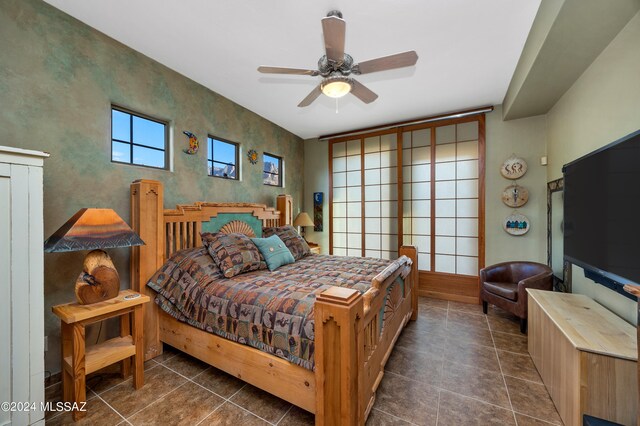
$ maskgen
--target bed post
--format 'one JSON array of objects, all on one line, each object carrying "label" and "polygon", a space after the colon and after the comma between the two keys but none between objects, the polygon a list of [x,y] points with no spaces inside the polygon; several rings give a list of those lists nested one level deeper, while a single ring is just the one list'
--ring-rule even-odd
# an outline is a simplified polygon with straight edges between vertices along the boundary
[{"label": "bed post", "polygon": [[417,250],[416,246],[401,246],[399,252],[400,256],[404,255],[408,257],[412,260],[412,264],[410,277],[411,299],[411,303],[412,311],[411,320],[413,321],[417,320],[418,314],[418,286],[419,280]]},{"label": "bed post", "polygon": [[280,212],[280,222],[279,226],[291,225],[293,222],[293,206],[292,195],[282,194],[277,196],[276,205],[277,210]]},{"label": "bed post", "polygon": [[[131,264],[131,288],[135,291],[145,294],[153,299],[156,295],[146,285],[147,280],[163,265],[165,247],[164,234],[163,197],[163,187],[161,182],[152,180],[137,180],[132,183],[130,188],[131,200],[131,228],[137,232],[145,243],[145,246],[132,247]],[[158,306],[154,303],[148,303],[143,306],[144,326],[144,349],[145,361],[162,354],[162,345],[159,338]]]},{"label": "bed post", "polygon": [[356,290],[336,286],[326,290],[317,297],[314,308],[315,326],[315,368],[316,390],[316,425],[355,425],[364,424],[364,411],[362,402],[364,373],[364,348],[362,340],[364,309],[363,296]]}]

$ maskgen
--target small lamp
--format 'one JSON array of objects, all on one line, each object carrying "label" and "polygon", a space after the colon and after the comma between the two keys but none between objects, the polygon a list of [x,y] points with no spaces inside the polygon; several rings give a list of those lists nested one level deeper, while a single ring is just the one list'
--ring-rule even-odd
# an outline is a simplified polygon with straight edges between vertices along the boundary
[{"label": "small lamp", "polygon": [[301,229],[301,235],[304,239],[304,228],[308,226],[314,226],[314,223],[306,212],[300,212],[295,219],[293,223],[293,226],[302,228]]},{"label": "small lamp", "polygon": [[84,208],[80,210],[46,240],[44,247],[44,252],[69,252],[85,250],[92,250],[86,256],[83,263],[83,270],[76,281],[75,293],[78,304],[90,304],[116,297],[119,293],[120,283],[119,276],[110,257],[103,249],[136,246],[145,244],[135,232],[111,209]]}]

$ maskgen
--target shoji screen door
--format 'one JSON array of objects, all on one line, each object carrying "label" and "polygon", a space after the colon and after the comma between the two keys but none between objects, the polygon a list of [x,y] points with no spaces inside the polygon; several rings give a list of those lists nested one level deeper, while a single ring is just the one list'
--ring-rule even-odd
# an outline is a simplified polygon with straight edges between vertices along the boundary
[{"label": "shoji screen door", "polygon": [[395,132],[351,140],[338,140],[331,144],[331,220],[331,247],[333,255],[362,256],[395,259],[398,253],[398,193],[397,136]]},{"label": "shoji screen door", "polygon": [[363,175],[362,168],[362,139],[357,139],[336,143],[331,146],[333,157],[331,165],[332,171],[332,190],[330,194],[330,200],[332,200],[332,214],[330,241],[333,255],[348,256],[362,256],[362,209],[362,180]]},{"label": "shoji screen door", "polygon": [[363,181],[364,195],[364,255],[368,257],[376,257],[388,259],[396,259],[398,255],[398,182],[397,151],[397,133],[368,137],[364,139],[364,177]]},{"label": "shoji screen door", "polygon": [[421,294],[439,295],[463,301],[476,302],[478,294],[477,273],[484,263],[484,115],[406,127],[399,127],[383,132],[364,134],[350,140],[337,139],[330,141],[331,170],[330,199],[330,248],[335,255],[382,257],[392,259],[396,257],[398,246],[410,243],[418,247]]},{"label": "shoji screen door", "polygon": [[434,124],[429,127],[421,126],[403,129],[402,139],[403,143],[403,244],[412,244],[418,247],[419,254],[420,288],[424,294],[446,296],[451,299],[476,303],[478,295],[478,272],[484,262],[483,214],[484,208],[484,119],[458,120]]}]

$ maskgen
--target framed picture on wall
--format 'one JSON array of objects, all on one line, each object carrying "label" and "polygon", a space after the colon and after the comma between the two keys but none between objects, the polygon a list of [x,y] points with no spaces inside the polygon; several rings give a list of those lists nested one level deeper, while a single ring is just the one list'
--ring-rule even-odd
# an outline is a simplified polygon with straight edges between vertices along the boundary
[{"label": "framed picture on wall", "polygon": [[324,196],[323,192],[314,192],[314,219],[313,217],[314,224],[314,232],[323,232],[323,202]]}]

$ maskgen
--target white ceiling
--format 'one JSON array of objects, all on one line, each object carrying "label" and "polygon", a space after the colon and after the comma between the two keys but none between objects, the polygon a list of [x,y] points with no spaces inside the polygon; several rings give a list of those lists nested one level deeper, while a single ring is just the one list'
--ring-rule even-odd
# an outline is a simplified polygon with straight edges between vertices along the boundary
[{"label": "white ceiling", "polygon": [[[104,33],[260,115],[301,137],[306,138],[502,102],[541,0],[248,0],[234,1],[210,0],[45,0],[51,4]],[[416,50],[420,59],[414,67],[358,76],[357,79],[379,95],[377,101],[366,105],[350,94],[339,100],[336,114],[336,100],[321,96],[309,107],[298,109],[297,105],[319,82],[322,77],[265,75],[255,71],[259,65],[267,65],[314,69],[324,51],[320,19],[333,9],[340,9],[347,24],[345,51],[358,62],[407,50]]]}]

